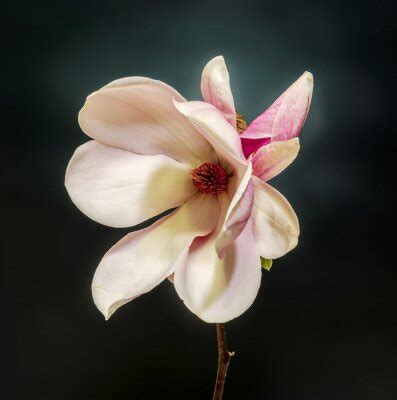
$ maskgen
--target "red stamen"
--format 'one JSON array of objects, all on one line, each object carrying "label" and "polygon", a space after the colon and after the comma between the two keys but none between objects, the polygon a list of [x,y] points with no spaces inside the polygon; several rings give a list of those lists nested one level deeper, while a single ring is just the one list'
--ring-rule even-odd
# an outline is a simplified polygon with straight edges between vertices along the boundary
[{"label": "red stamen", "polygon": [[192,171],[192,177],[193,183],[201,192],[209,194],[216,194],[226,190],[228,181],[228,176],[225,171],[221,166],[215,164],[209,163],[204,163],[197,168]]}]

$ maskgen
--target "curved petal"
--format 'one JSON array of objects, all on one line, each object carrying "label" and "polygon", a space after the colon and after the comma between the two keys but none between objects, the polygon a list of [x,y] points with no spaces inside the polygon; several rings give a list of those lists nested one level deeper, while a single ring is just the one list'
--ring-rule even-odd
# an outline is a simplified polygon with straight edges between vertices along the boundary
[{"label": "curved petal", "polygon": [[194,129],[186,118],[175,110],[173,99],[182,102],[186,100],[177,92],[165,83],[147,78],[133,77],[115,81],[89,96],[79,114],[79,122],[82,130],[89,136],[105,144],[127,150],[135,153],[149,155],[164,154],[193,168],[204,162],[211,161],[215,156],[212,148],[208,142]]},{"label": "curved petal", "polygon": [[217,56],[208,62],[203,70],[201,80],[201,91],[204,101],[213,105],[222,112],[227,121],[236,129],[236,115],[233,97],[230,85],[229,74],[223,56]]},{"label": "curved petal", "polygon": [[261,266],[259,254],[252,236],[251,226],[249,222],[239,237],[226,248],[224,258],[220,259],[215,249],[214,234],[207,238],[197,238],[193,243],[184,263],[180,262],[175,270],[174,283],[176,291],[189,309],[204,321],[214,323],[223,323],[231,320],[239,316],[251,306],[258,292],[261,281]]},{"label": "curved petal", "polygon": [[253,174],[264,181],[267,181],[280,173],[294,161],[297,156],[300,147],[298,138],[295,138],[280,142],[275,141],[259,149],[252,158],[253,170]]},{"label": "curved petal", "polygon": [[158,221],[146,229],[128,234],[107,252],[100,263],[94,275],[92,286],[92,292],[95,304],[107,319],[122,305],[151,290],[173,272],[176,264],[186,257],[188,248],[195,237],[207,235],[214,229],[219,213],[218,205],[215,196],[208,196],[201,194],[196,194],[187,203],[170,215]]},{"label": "curved petal", "polygon": [[211,144],[215,150],[222,165],[229,173],[236,169],[246,166],[245,158],[242,151],[240,138],[237,132],[226,120],[221,112],[211,104],[198,101],[182,102],[174,102],[176,108],[191,121],[191,122],[203,135]]},{"label": "curved petal", "polygon": [[[229,194],[229,200],[231,197],[231,201],[222,203],[227,207],[224,221],[216,240],[216,247],[219,257],[223,258],[225,248],[234,240],[239,236],[245,227],[251,215],[254,199],[254,189],[252,179],[252,168],[251,163],[249,163],[245,173],[235,191]],[[237,179],[234,177],[230,179]]]},{"label": "curved petal", "polygon": [[92,219],[104,225],[115,227],[126,227],[135,225],[159,214],[167,210],[181,205],[195,193],[196,189],[192,182],[189,169],[182,164],[166,156],[160,155],[141,155],[101,144],[95,141],[91,141],[77,148],[68,165],[65,178],[65,185],[70,196],[75,205],[85,214]]},{"label": "curved petal", "polygon": [[306,72],[284,92],[268,109],[251,123],[241,136],[245,138],[255,139],[268,137],[272,140],[281,141],[290,139],[299,135],[307,116],[311,102],[313,87],[313,77],[310,72]]},{"label": "curved petal", "polygon": [[275,189],[266,183],[253,176],[254,186],[254,205],[252,210],[253,230],[253,234],[261,257],[269,259],[273,259],[281,257],[296,246],[298,242],[299,232],[299,221],[289,202]]}]

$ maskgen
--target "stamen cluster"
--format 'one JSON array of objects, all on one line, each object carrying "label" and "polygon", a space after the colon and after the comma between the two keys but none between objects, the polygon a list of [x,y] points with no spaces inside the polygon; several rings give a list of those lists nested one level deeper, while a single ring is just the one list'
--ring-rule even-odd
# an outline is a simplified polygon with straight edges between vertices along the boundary
[{"label": "stamen cluster", "polygon": [[243,116],[238,112],[236,112],[236,122],[237,130],[239,134],[243,133],[246,128],[247,128],[247,124]]},{"label": "stamen cluster", "polygon": [[197,189],[204,193],[209,194],[216,194],[225,191],[227,187],[228,180],[228,176],[224,169],[220,166],[216,164],[208,163],[204,163],[197,168],[192,171],[192,177],[193,183]]}]

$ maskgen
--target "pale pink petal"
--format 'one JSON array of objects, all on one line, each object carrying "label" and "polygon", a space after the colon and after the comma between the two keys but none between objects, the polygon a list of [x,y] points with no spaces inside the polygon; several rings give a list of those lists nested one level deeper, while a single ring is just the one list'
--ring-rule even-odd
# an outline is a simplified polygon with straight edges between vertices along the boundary
[{"label": "pale pink petal", "polygon": [[105,144],[127,150],[136,153],[150,155],[163,154],[194,168],[204,162],[210,162],[214,157],[214,152],[207,140],[194,129],[189,121],[174,108],[173,99],[183,102],[184,98],[177,92],[165,83],[147,78],[133,77],[115,81],[89,96],[79,114],[79,122],[82,129],[87,135]]},{"label": "pale pink petal", "polygon": [[128,234],[107,252],[100,263],[93,278],[92,291],[95,304],[107,319],[115,312],[118,307],[151,290],[173,272],[175,267],[181,259],[185,259],[188,249],[195,237],[209,234],[214,228],[218,219],[219,207],[215,196],[207,196],[203,194],[196,194],[184,205],[170,215],[162,219],[146,229]]},{"label": "pale pink petal", "polygon": [[225,256],[220,259],[215,248],[215,235],[205,238],[198,238],[194,241],[186,258],[185,262],[181,261],[175,270],[174,283],[176,291],[189,309],[204,321],[212,323],[222,323],[227,322],[241,315],[252,305],[260,286],[261,280],[261,266],[259,253],[252,235],[251,224],[248,223],[240,236],[225,249]]},{"label": "pale pink petal", "polygon": [[222,112],[224,116],[231,125],[236,129],[236,115],[233,97],[230,85],[229,74],[223,56],[217,56],[207,63],[202,73],[201,84],[201,90],[204,101],[213,105]]},{"label": "pale pink petal", "polygon": [[[229,183],[229,190],[230,194],[220,194],[219,196],[225,195],[229,197],[229,201],[223,204],[228,205],[223,224],[216,240],[216,249],[220,257],[223,258],[225,248],[234,240],[238,237],[245,227],[251,215],[254,199],[254,189],[252,179],[252,167],[250,162],[236,190],[230,189],[234,182]],[[237,177],[233,177],[229,180],[237,180]]]},{"label": "pale pink petal", "polygon": [[300,147],[298,138],[294,138],[289,140],[280,142],[275,141],[259,149],[252,158],[253,170],[253,174],[264,181],[267,181],[280,173],[294,161],[297,156]]},{"label": "pale pink petal", "polygon": [[281,257],[296,246],[298,242],[299,232],[299,221],[294,211],[286,198],[268,184],[253,176],[254,186],[254,205],[252,210],[253,230],[253,234],[261,257],[269,259],[273,259]]},{"label": "pale pink petal", "polygon": [[228,173],[232,172],[242,167],[245,169],[246,164],[241,145],[240,138],[237,132],[226,120],[221,112],[211,104],[199,101],[181,102],[175,101],[175,107],[184,115],[188,118],[191,122],[211,144],[215,150],[222,166],[226,169]]},{"label": "pale pink petal", "polygon": [[166,210],[179,206],[192,196],[196,191],[191,178],[190,170],[183,164],[163,155],[140,155],[105,145],[95,141],[90,141],[78,148],[69,163],[65,178],[65,185],[70,196],[75,205],[85,214],[92,219],[102,224],[114,227],[126,227],[135,225],[157,215]]},{"label": "pale pink petal", "polygon": [[313,87],[313,77],[311,73],[306,72],[283,93],[268,109],[251,123],[241,136],[244,138],[256,139],[270,137],[272,141],[281,141],[290,139],[299,135],[307,116],[311,102]]}]

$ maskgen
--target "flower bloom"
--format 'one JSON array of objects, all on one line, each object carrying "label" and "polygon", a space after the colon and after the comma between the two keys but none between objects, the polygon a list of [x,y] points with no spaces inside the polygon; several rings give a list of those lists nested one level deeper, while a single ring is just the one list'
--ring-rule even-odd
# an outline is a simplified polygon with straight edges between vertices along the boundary
[{"label": "flower bloom", "polygon": [[201,89],[204,101],[187,101],[176,91],[165,83],[147,78],[135,77],[116,80],[90,95],[79,114],[79,125],[92,140],[77,148],[66,170],[65,185],[74,204],[91,219],[110,227],[131,227],[172,208],[177,208],[147,228],[129,233],[109,250],[102,259],[93,278],[92,291],[95,304],[107,320],[120,306],[149,291],[168,277],[174,282],[175,289],[188,308],[205,322],[226,322],[240,315],[250,307],[256,297],[261,281],[261,257],[272,259],[280,257],[296,246],[299,234],[298,220],[288,201],[266,182],[287,167],[296,158],[299,148],[298,137],[310,107],[313,83],[312,75],[306,72],[263,113],[247,127],[241,116],[236,113],[227,70],[223,57],[219,56],[210,61],[202,72]]}]

